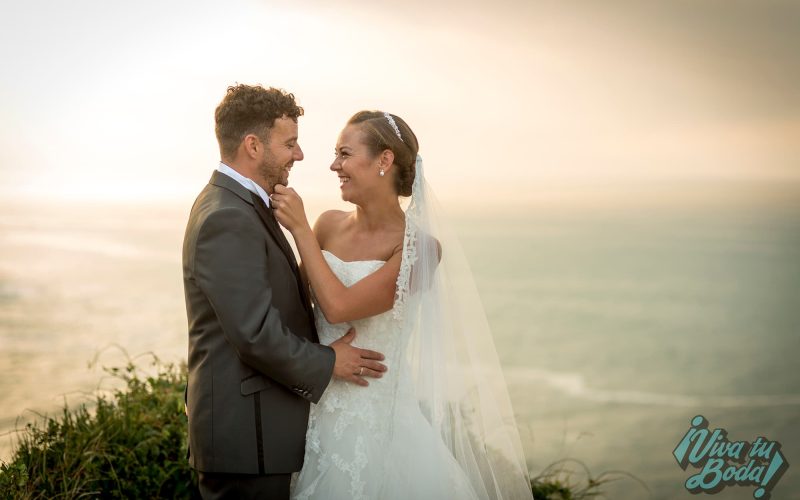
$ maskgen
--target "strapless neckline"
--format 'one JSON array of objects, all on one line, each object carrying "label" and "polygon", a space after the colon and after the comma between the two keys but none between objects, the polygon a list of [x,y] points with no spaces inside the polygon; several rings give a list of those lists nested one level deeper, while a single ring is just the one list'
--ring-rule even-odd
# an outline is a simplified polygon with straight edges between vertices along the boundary
[{"label": "strapless neckline", "polygon": [[385,263],[388,261],[375,259],[376,260],[362,260],[350,261],[346,261],[340,258],[331,252],[323,249],[322,252],[327,254],[331,256],[340,262],[347,264],[358,263]]}]

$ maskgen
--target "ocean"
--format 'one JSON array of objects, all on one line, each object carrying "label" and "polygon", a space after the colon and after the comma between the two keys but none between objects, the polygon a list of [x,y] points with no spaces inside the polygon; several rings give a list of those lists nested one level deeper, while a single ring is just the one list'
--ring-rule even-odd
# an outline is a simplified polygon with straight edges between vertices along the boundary
[{"label": "ocean", "polygon": [[[624,471],[603,488],[610,498],[691,498],[683,484],[697,469],[682,469],[672,454],[696,415],[704,415],[711,429],[724,427],[730,440],[751,441],[760,436],[779,442],[790,465],[773,490],[773,498],[800,497],[800,374],[794,364],[800,354],[800,209],[796,203],[751,203],[698,205],[634,203],[618,207],[545,204],[484,211],[457,210],[452,217],[475,276],[505,372],[530,469],[534,477],[556,461],[575,470],[574,482],[583,478],[584,465],[594,477],[608,471]],[[148,352],[170,362],[186,358],[186,322],[180,268],[181,241],[189,205],[47,205],[3,202],[0,214],[0,460],[10,458],[15,428],[43,413],[56,412],[65,402],[76,403],[112,383],[101,369],[133,357],[146,361]],[[729,486],[717,494],[721,498],[753,498],[754,486]]]}]

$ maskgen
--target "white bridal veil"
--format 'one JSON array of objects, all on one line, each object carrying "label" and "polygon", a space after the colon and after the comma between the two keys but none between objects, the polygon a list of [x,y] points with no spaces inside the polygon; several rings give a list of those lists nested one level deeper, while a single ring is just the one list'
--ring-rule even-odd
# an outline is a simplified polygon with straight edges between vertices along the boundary
[{"label": "white bridal veil", "polygon": [[455,235],[443,223],[444,217],[424,177],[422,157],[416,157],[416,174],[409,206],[406,210],[406,228],[401,268],[398,276],[394,314],[401,323],[405,338],[409,339],[403,356],[413,376],[413,390],[424,415],[467,476],[479,498],[498,499],[530,499],[532,495],[527,468],[510,400],[488,323],[468,264]]}]

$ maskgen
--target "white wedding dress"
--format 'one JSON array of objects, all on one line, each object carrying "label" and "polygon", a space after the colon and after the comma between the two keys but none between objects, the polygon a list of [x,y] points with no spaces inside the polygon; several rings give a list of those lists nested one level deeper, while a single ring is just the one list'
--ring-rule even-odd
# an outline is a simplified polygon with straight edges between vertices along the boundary
[{"label": "white wedding dress", "polygon": [[[311,407],[303,470],[293,478],[292,499],[403,499],[478,499],[465,473],[421,411],[413,391],[411,375],[404,362],[408,339],[391,311],[350,323],[329,324],[316,306],[316,318],[320,342],[327,345],[341,337],[352,325],[356,330],[354,345],[383,353],[388,370],[382,378],[370,378],[368,388],[333,379],[317,404]],[[337,277],[348,287],[384,266],[384,261],[344,261],[324,250],[324,257]]]}]

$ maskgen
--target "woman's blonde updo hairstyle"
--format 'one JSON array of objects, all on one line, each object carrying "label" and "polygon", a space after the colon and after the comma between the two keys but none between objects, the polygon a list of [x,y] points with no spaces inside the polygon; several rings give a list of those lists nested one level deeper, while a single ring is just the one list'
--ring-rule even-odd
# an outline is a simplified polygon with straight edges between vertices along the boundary
[{"label": "woman's blonde updo hairstyle", "polygon": [[399,196],[411,196],[415,174],[416,158],[419,147],[416,136],[405,121],[396,115],[391,115],[400,132],[402,139],[397,136],[393,127],[382,111],[360,111],[351,117],[347,124],[352,125],[357,124],[361,126],[364,143],[374,158],[387,149],[391,150],[394,154],[394,185]]}]

